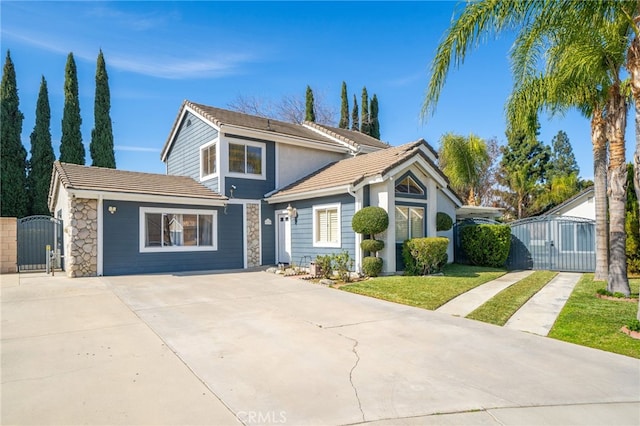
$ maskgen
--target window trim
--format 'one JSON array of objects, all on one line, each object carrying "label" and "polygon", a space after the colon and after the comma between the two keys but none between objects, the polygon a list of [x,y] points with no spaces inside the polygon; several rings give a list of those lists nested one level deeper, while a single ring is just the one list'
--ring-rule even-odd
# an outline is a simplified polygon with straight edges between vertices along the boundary
[{"label": "window trim", "polygon": [[[227,174],[228,177],[232,177],[245,179],[266,180],[266,153],[267,147],[266,143],[239,139],[229,138],[227,141],[227,156],[226,160]],[[230,161],[230,144],[245,146],[245,171],[247,158],[246,155],[246,147],[249,146],[257,147],[261,148],[261,174],[246,173],[234,172],[230,171],[229,163]]]},{"label": "window trim", "polygon": [[[408,225],[407,229],[408,233],[408,239],[417,238],[425,238],[428,234],[426,216],[427,218],[427,209],[425,205],[421,205],[417,204],[416,205],[406,204],[396,204],[394,209],[401,208],[408,208]],[[411,209],[418,209],[422,210],[423,217],[422,219],[422,223],[423,237],[412,237],[411,213]],[[397,211],[394,211],[394,232],[396,235],[394,235],[395,243],[400,244],[406,240],[400,242],[397,240],[397,234],[395,228],[397,224],[397,218],[398,214]]]},{"label": "window trim", "polygon": [[[312,216],[313,238],[313,247],[326,248],[341,248],[341,227],[342,223],[341,210],[341,203],[333,203],[329,204],[314,205],[312,208]],[[338,221],[337,232],[337,243],[319,241],[318,224],[318,212],[322,210],[333,210],[337,210],[337,217]]]},{"label": "window trim", "polygon": [[[399,177],[399,178],[394,181],[393,189],[396,198],[416,199],[424,200],[428,200],[428,194],[426,185],[421,182],[410,170]],[[400,192],[396,191],[397,185],[407,178],[409,178],[424,192],[421,194],[417,194]]]},{"label": "window trim", "polygon": [[[587,223],[579,222],[561,222],[558,230],[560,245],[559,249],[560,253],[579,253],[589,254],[595,252],[595,245],[593,250],[578,250],[578,225],[588,225]],[[573,249],[566,249],[565,244],[565,239],[562,235],[562,228],[565,226],[569,226],[572,230],[572,239]],[[595,230],[593,237],[595,243]]]},{"label": "window trim", "polygon": [[[215,138],[215,139],[199,147],[199,169],[200,181],[205,181],[214,178],[218,177],[219,173],[219,158],[220,158],[218,146],[219,146],[218,142],[219,138]],[[202,169],[203,151],[211,146],[215,146],[215,157],[216,155],[215,164],[215,172],[211,174],[204,175]]]},{"label": "window trim", "polygon": [[[139,253],[156,253],[187,252],[218,251],[218,234],[217,230],[218,226],[217,214],[217,210],[186,209],[174,208],[144,207],[139,207]],[[212,215],[212,246],[183,246],[145,247],[146,223],[146,213],[158,214],[207,215]]]}]

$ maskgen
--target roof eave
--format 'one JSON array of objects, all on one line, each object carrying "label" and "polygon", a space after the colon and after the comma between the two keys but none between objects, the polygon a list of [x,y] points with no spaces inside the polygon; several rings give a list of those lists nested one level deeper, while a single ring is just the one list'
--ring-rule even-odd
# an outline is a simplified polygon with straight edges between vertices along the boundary
[{"label": "roof eave", "polygon": [[67,188],[69,195],[78,198],[87,198],[96,199],[100,198],[117,201],[152,202],[166,204],[168,203],[190,205],[196,205],[217,206],[222,207],[226,205],[228,200],[226,197],[218,199],[203,197],[185,196],[162,194],[154,194],[130,192],[106,191],[102,190],[86,189]]}]

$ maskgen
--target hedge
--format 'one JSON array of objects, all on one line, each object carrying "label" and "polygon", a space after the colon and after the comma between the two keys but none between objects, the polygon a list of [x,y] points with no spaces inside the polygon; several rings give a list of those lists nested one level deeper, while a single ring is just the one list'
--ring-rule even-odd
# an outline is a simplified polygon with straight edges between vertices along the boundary
[{"label": "hedge", "polygon": [[439,272],[448,261],[447,248],[449,243],[449,239],[444,237],[428,237],[424,238],[416,238],[408,240],[403,243],[403,256],[405,263],[405,275],[425,275]]},{"label": "hedge", "polygon": [[507,259],[509,253],[511,241],[511,230],[509,225],[478,224],[466,226],[461,229],[462,247],[471,263],[475,265],[493,267],[503,267]]},{"label": "hedge", "polygon": [[355,213],[352,219],[352,227],[355,232],[366,235],[374,235],[385,231],[389,225],[389,218],[386,210],[380,207],[368,206]]},{"label": "hedge", "polygon": [[447,231],[451,229],[453,225],[453,221],[451,217],[447,214],[443,212],[437,212],[436,217],[436,230],[439,231]]},{"label": "hedge", "polygon": [[383,259],[378,257],[373,257],[369,256],[363,258],[363,262],[362,269],[364,274],[370,277],[377,277],[382,271],[383,263]]}]

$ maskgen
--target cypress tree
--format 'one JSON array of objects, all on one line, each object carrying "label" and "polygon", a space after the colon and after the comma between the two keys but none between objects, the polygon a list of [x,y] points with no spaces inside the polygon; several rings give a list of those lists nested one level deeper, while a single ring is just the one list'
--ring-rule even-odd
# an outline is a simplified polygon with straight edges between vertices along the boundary
[{"label": "cypress tree", "polygon": [[378,99],[375,93],[371,101],[370,112],[370,118],[371,122],[370,127],[370,135],[376,139],[380,140],[380,127],[378,117]]},{"label": "cypress tree", "polygon": [[27,180],[28,185],[31,214],[50,215],[48,204],[48,195],[51,178],[53,164],[55,157],[52,145],[52,140],[50,130],[50,107],[46,80],[43,75],[41,83],[36,109],[35,124],[33,131],[30,136],[31,146],[29,165],[29,172]]},{"label": "cypress tree", "polygon": [[573,150],[568,137],[564,131],[560,130],[552,141],[552,147],[553,151],[548,165],[549,171],[549,178],[557,176],[566,176],[579,173],[579,168],[577,164]]},{"label": "cypress tree", "polygon": [[112,168],[116,168],[114,149],[112,126],[112,122],[110,116],[110,92],[106,67],[102,50],[100,50],[97,61],[96,73],[95,80],[96,84],[94,110],[94,128],[91,135],[90,152],[93,166]]},{"label": "cypress tree", "polygon": [[360,131],[365,134],[371,135],[371,127],[369,109],[369,100],[367,91],[365,86],[362,90],[361,105],[361,116]]},{"label": "cypress tree", "polygon": [[315,122],[316,118],[315,119],[314,101],[312,89],[308,86],[307,85],[306,94],[305,120],[311,122]]},{"label": "cypress tree", "polygon": [[23,218],[27,213],[26,170],[26,151],[21,140],[22,125],[24,116],[19,109],[19,101],[15,70],[9,51],[7,51],[0,88],[0,215],[4,217],[12,217]]},{"label": "cypress tree", "polygon": [[353,100],[352,121],[352,123],[351,130],[358,131],[360,131],[359,126],[359,113],[357,100],[355,95],[354,93]]},{"label": "cypress tree", "polygon": [[341,97],[341,114],[338,128],[349,129],[349,109],[348,102],[347,87],[345,82],[343,80],[342,84]]},{"label": "cypress tree", "polygon": [[82,142],[81,127],[82,120],[81,120],[78,90],[77,72],[73,53],[69,53],[66,64],[64,90],[65,97],[62,124],[62,133],[60,151],[60,161],[62,162],[85,165],[85,149]]}]

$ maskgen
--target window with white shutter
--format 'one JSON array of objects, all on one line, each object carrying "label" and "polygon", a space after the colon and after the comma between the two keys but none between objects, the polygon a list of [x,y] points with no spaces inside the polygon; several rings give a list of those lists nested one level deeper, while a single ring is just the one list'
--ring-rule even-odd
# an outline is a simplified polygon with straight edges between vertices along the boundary
[{"label": "window with white shutter", "polygon": [[340,204],[333,204],[329,205],[321,205],[313,207],[313,219],[314,239],[313,243],[314,247],[341,247],[340,232]]}]

